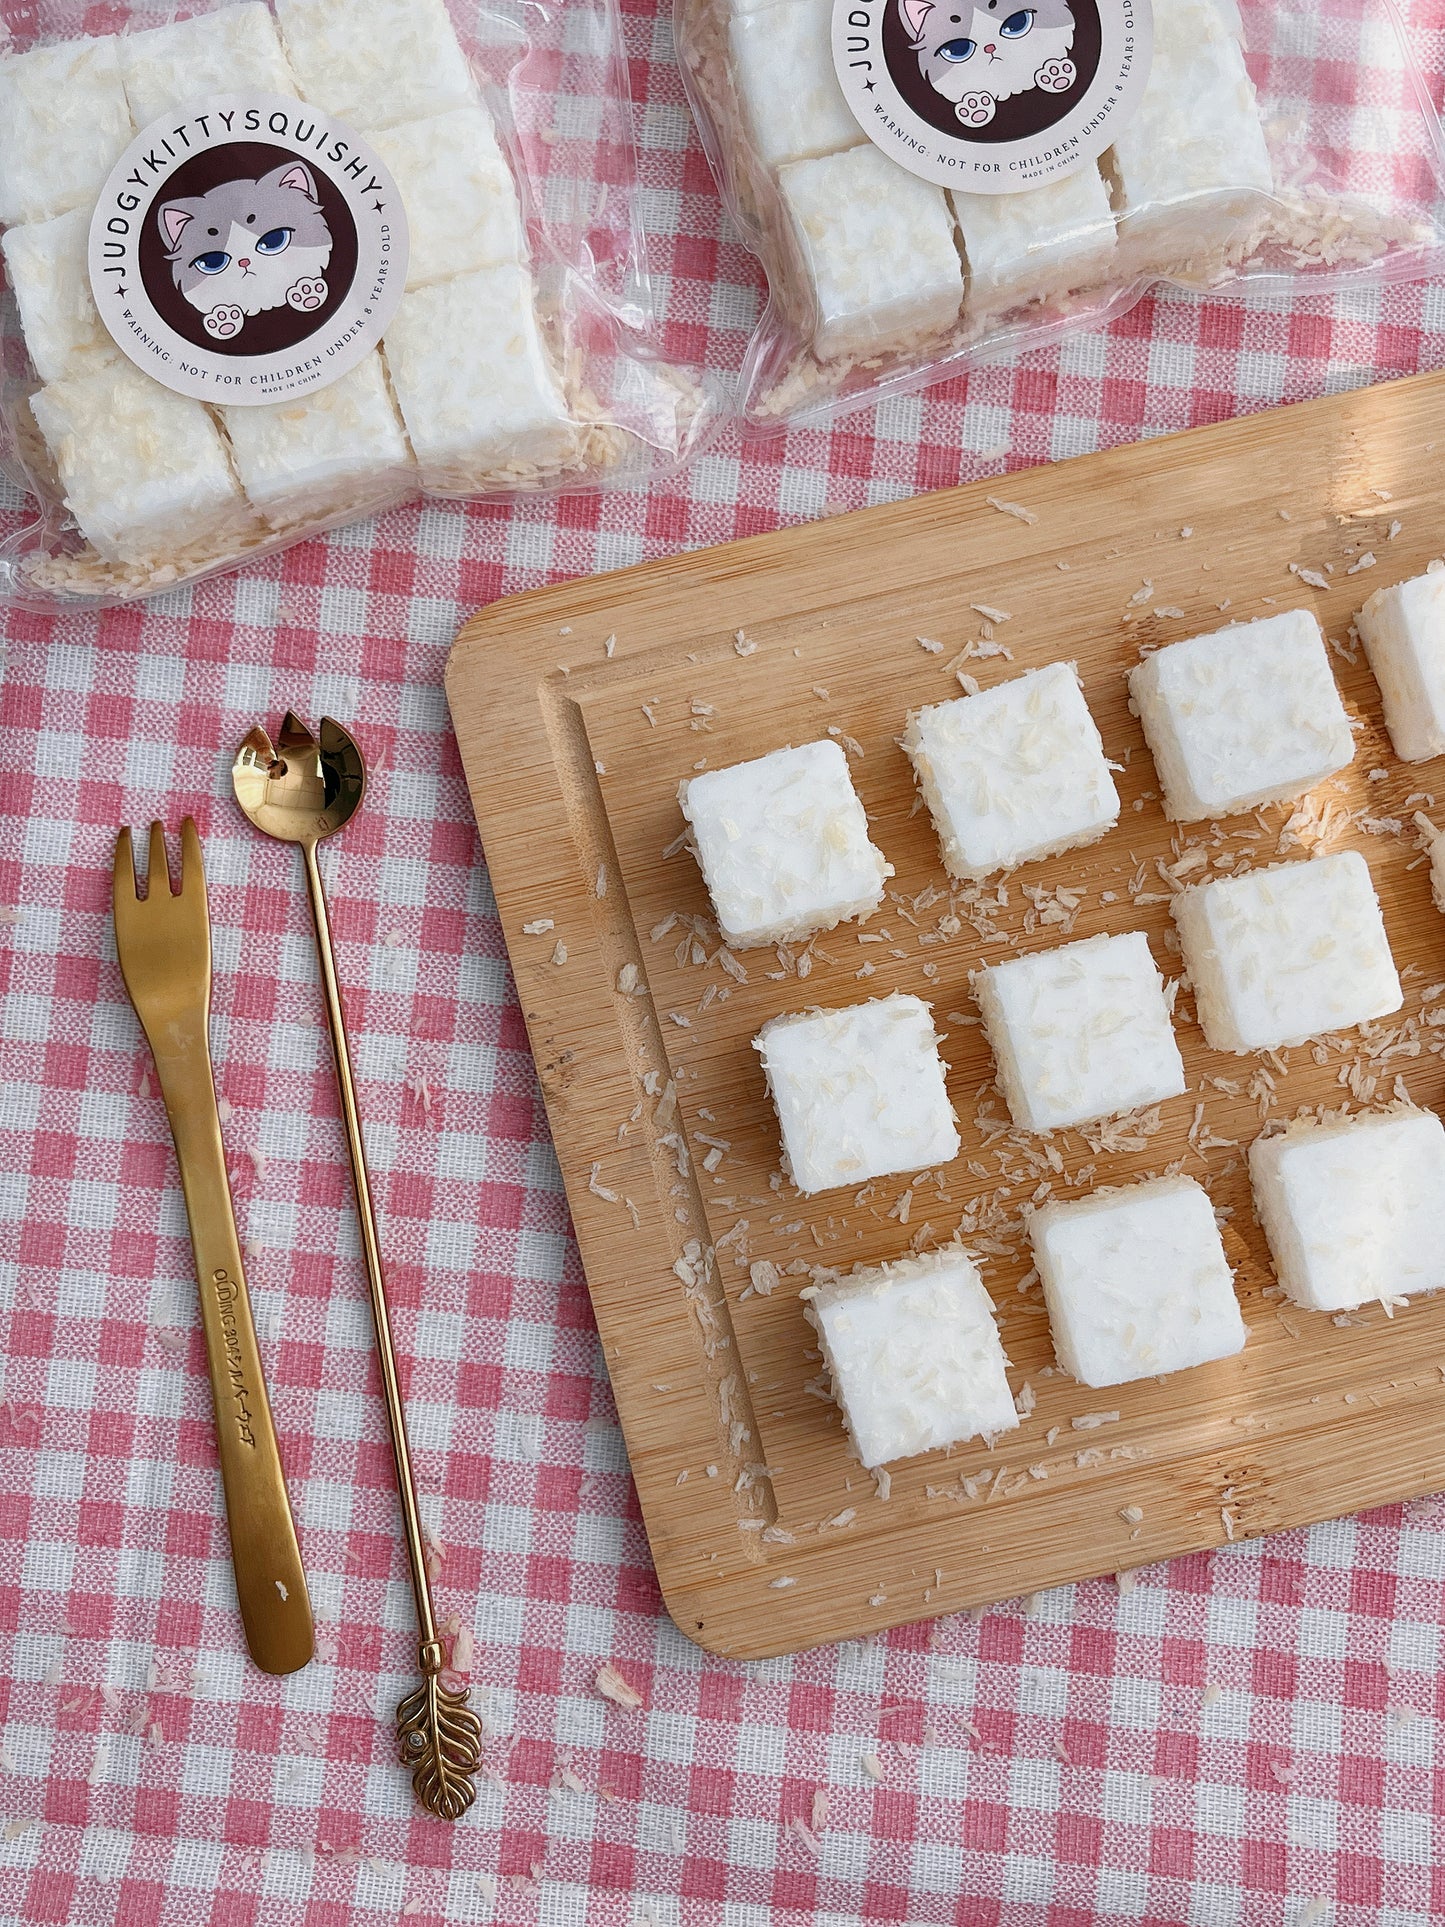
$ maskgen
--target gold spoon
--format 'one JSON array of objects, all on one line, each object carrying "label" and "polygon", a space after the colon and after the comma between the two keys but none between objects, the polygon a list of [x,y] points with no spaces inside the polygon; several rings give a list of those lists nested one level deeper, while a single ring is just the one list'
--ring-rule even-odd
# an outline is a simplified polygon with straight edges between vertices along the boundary
[{"label": "gold spoon", "polygon": [[419,1659],[424,1684],[398,1705],[398,1757],[411,1771],[416,1795],[425,1809],[444,1819],[457,1819],[475,1799],[473,1779],[480,1765],[481,1726],[465,1688],[451,1692],[439,1680],[445,1660],[432,1604],[382,1264],[326,902],[317,853],[319,841],[341,829],[359,809],[365,790],[365,764],[356,742],[334,719],[322,718],[319,743],[293,712],[287,712],[274,748],[264,729],[254,728],[239,748],[232,770],[233,788],[242,811],[265,835],[301,845],[355,1191],[420,1634]]}]

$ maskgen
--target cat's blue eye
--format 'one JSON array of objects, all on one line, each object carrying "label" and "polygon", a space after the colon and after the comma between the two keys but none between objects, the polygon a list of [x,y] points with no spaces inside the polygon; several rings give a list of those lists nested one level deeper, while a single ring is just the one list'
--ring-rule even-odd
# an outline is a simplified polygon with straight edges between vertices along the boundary
[{"label": "cat's blue eye", "polygon": [[1015,12],[1001,22],[999,29],[1001,37],[1016,38],[1026,35],[1033,25],[1035,14],[1033,9],[1023,9]]},{"label": "cat's blue eye", "polygon": [[191,265],[205,274],[211,275],[221,273],[231,262],[231,254],[213,249],[194,258]]},{"label": "cat's blue eye", "polygon": [[972,38],[960,37],[944,43],[938,49],[939,56],[948,61],[957,63],[968,60],[976,50],[977,44]]},{"label": "cat's blue eye", "polygon": [[278,254],[286,249],[293,235],[293,230],[287,227],[276,227],[259,236],[255,244],[255,253],[265,256]]}]

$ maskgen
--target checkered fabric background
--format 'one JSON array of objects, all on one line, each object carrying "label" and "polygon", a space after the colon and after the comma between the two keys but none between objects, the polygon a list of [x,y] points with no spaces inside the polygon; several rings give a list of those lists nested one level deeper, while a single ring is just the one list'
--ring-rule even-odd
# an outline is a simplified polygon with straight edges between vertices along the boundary
[{"label": "checkered fabric background", "polygon": [[[367,1927],[383,1922],[923,1923],[1424,1926],[1445,1914],[1440,1648],[1445,1615],[1445,1506],[1434,1500],[1142,1571],[1132,1592],[1094,1583],[783,1662],[730,1666],[692,1648],[662,1613],[440,685],[449,640],[468,610],[527,586],[1445,363],[1445,287],[1418,284],[1295,308],[1163,295],[1108,330],[778,442],[721,441],[678,481],[558,504],[412,506],[191,592],[104,617],[0,615],[7,653],[0,722],[0,1920],[184,1927]],[[213,1032],[239,1216],[320,1629],[317,1661],[280,1683],[248,1666],[234,1608],[189,1250],[165,1122],[114,960],[106,902],[114,828],[194,811],[205,838],[218,957]],[[227,765],[240,735],[287,707],[345,718],[366,746],[374,779],[366,812],[326,855],[427,1517],[442,1550],[438,1608],[471,1631],[470,1678],[490,1736],[476,1808],[454,1829],[419,1816],[389,1747],[392,1710],[413,1676],[410,1607],[301,880],[289,852],[254,838],[228,800]],[[760,299],[754,267],[729,234],[687,117],[655,0],[629,0],[626,25],[656,260],[675,354],[735,369]],[[1413,42],[1438,95],[1445,7],[1417,0]],[[608,1659],[638,1688],[640,1711],[609,1704],[592,1684]]]}]

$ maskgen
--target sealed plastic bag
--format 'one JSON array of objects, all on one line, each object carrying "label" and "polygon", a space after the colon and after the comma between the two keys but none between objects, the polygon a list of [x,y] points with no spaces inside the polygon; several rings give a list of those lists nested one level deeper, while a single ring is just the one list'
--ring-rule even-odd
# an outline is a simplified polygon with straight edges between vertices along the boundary
[{"label": "sealed plastic bag", "polygon": [[1442,133],[1392,0],[1034,0],[674,0],[679,58],[705,146],[730,210],[766,271],[771,295],[744,364],[744,416],[762,428],[836,409],[1123,312],[1154,282],[1325,293],[1355,278],[1417,278],[1445,262]]},{"label": "sealed plastic bag", "polygon": [[696,387],[662,361],[638,215],[631,114],[614,0],[235,0],[182,18],[144,0],[99,15],[72,0],[0,3],[0,244],[5,270],[0,461],[39,502],[39,517],[0,553],[0,591],[41,606],[142,597],[422,492],[471,498],[584,487],[677,464],[697,442],[706,414]]}]

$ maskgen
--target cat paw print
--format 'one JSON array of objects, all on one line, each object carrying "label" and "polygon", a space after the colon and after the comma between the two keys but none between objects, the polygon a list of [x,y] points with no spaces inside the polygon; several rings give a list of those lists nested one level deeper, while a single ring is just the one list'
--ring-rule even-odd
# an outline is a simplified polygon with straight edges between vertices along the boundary
[{"label": "cat paw print", "polygon": [[206,332],[214,338],[224,340],[232,338],[241,331],[245,318],[242,308],[234,305],[220,305],[204,316],[203,325]]},{"label": "cat paw print", "polygon": [[320,307],[326,298],[327,288],[324,279],[317,277],[304,277],[288,289],[286,299],[289,306],[299,311],[309,312]]},{"label": "cat paw print", "polygon": [[1044,63],[1035,76],[1035,85],[1047,91],[1061,94],[1073,85],[1077,77],[1077,68],[1071,60],[1064,58],[1054,58]]},{"label": "cat paw print", "polygon": [[964,126],[979,127],[987,125],[994,118],[996,110],[996,99],[988,93],[975,91],[964,94],[955,106],[955,115]]}]

